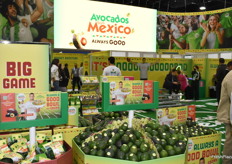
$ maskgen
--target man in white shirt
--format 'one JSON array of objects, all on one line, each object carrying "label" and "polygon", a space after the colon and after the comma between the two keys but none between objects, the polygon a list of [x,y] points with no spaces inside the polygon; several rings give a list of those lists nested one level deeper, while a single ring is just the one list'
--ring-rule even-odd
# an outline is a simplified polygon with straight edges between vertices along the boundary
[{"label": "man in white shirt", "polygon": [[146,58],[142,58],[142,63],[131,62],[129,58],[127,58],[127,61],[132,63],[133,64],[138,66],[140,70],[140,80],[148,80],[148,72],[147,72],[150,66],[156,64],[154,63],[146,63]]},{"label": "man in white shirt", "polygon": [[125,104],[125,99],[128,94],[130,94],[130,92],[124,92],[122,91],[123,87],[123,83],[121,80],[119,83],[119,88],[117,90],[113,91],[112,92],[112,97],[115,97],[115,100],[118,100],[114,103],[117,105],[121,105]]},{"label": "man in white shirt", "polygon": [[25,103],[26,113],[27,114],[31,114],[30,116],[26,116],[26,120],[35,120],[37,118],[37,114],[40,110],[41,109],[37,107],[33,104],[34,100],[34,93],[30,93],[29,96],[30,100],[29,101]]},{"label": "man in white shirt", "polygon": [[41,15],[43,13],[42,2],[41,0],[36,0],[36,4],[37,8],[36,9],[31,15],[21,16],[17,16],[18,14],[18,7],[16,3],[12,1],[6,1],[3,5],[3,15],[6,17],[8,21],[6,25],[4,26],[2,35],[3,39],[13,41],[23,41],[32,42],[33,40],[32,34],[30,29],[30,25],[36,21]]},{"label": "man in white shirt", "polygon": [[104,67],[103,74],[103,76],[121,76],[121,72],[119,68],[115,66],[115,58],[113,57],[109,57],[108,59],[109,67],[108,65],[105,69]]},{"label": "man in white shirt", "polygon": [[59,60],[60,59],[53,59],[52,63],[51,72],[51,85],[52,91],[60,91],[59,84],[59,79],[60,81],[59,75],[60,77],[58,68]]}]

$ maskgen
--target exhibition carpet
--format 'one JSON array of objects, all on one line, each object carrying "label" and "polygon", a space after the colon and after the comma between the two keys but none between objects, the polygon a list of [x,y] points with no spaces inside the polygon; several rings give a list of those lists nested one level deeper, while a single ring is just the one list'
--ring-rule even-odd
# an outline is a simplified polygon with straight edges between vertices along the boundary
[{"label": "exhibition carpet", "polygon": [[[224,125],[217,121],[217,103],[216,99],[204,99],[202,100],[194,101],[186,103],[184,104],[189,105],[196,105],[196,121],[199,125],[207,127],[209,127],[218,131],[222,134],[222,151],[223,149],[223,148],[225,140],[225,129]],[[143,117],[149,117],[153,119],[157,118],[156,117],[156,115],[154,111],[138,111],[137,110],[136,115]]]}]

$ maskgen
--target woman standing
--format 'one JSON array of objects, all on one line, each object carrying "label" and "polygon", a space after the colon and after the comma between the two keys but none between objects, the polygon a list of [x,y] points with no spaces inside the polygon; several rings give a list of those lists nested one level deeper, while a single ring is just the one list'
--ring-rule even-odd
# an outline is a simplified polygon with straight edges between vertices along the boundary
[{"label": "woman standing", "polygon": [[59,66],[59,79],[60,77],[59,83],[60,91],[65,92],[67,91],[66,85],[66,81],[67,77],[66,77],[64,69],[62,64],[59,64],[58,68]]},{"label": "woman standing", "polygon": [[60,81],[59,74],[59,70],[58,66],[59,62],[59,59],[53,59],[51,67],[51,90],[54,91],[60,91],[59,84],[59,79]]},{"label": "woman standing", "polygon": [[193,68],[194,70],[192,72],[192,83],[193,93],[193,97],[195,100],[199,100],[199,80],[201,80],[201,75],[199,71],[199,68],[196,64]]},{"label": "woman standing", "polygon": [[207,49],[214,49],[221,48],[219,47],[223,44],[224,30],[219,22],[219,16],[216,14],[210,16],[207,25],[206,23],[202,23],[202,28],[203,28],[205,32],[204,33],[201,41],[201,45],[202,49],[204,47]]}]

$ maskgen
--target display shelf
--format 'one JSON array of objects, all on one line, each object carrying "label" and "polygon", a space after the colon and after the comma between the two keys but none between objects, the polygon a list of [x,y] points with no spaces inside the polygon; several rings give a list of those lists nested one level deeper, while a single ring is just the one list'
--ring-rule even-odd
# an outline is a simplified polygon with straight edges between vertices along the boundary
[{"label": "display shelf", "polygon": [[105,112],[120,111],[136,110],[140,110],[153,109],[158,108],[158,94],[159,82],[153,82],[153,103],[152,103],[144,104],[146,103],[140,104],[133,104],[117,105],[113,105],[109,104],[110,100],[110,91],[109,93],[110,87],[110,83],[108,82],[103,82],[102,85],[102,107],[101,112]]},{"label": "display shelf", "polygon": [[[48,119],[43,119],[43,121],[39,120],[28,120],[24,121],[10,122],[0,122],[0,130],[12,129],[17,128],[24,128],[33,127],[34,125],[39,126],[44,126],[51,125],[48,123],[52,120]],[[52,125],[55,125],[66,124],[68,120],[68,94],[66,93],[61,93],[61,118],[53,118],[52,121]]]}]

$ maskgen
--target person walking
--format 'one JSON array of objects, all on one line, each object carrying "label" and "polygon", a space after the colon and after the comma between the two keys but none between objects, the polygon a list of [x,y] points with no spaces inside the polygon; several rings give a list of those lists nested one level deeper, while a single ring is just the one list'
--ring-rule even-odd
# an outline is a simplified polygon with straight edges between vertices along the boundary
[{"label": "person walking", "polygon": [[220,58],[219,60],[219,64],[217,68],[216,75],[216,83],[217,81],[216,86],[216,94],[218,105],[220,100],[221,86],[222,82],[226,74],[226,72],[227,66],[226,66],[224,58]]},{"label": "person walking", "polygon": [[72,87],[73,91],[75,91],[75,87],[77,84],[78,90],[79,93],[81,87],[80,84],[81,79],[80,81],[79,71],[79,67],[78,69],[77,64],[74,64],[74,68],[72,69],[71,76],[73,88]]},{"label": "person walking", "polygon": [[[225,77],[222,82],[221,89],[221,95],[219,105],[217,111],[217,120],[220,122],[224,123],[225,125],[226,130],[224,147],[223,154],[223,164],[230,164],[232,163],[232,159],[230,158],[228,158],[232,156],[232,129],[231,120],[230,116],[232,115],[231,106],[231,101],[232,85],[231,80],[232,82],[232,71],[229,71],[227,75]],[[229,69],[232,69],[232,61],[230,61],[227,65]]]},{"label": "person walking", "polygon": [[192,83],[193,93],[193,97],[195,100],[199,100],[199,80],[201,80],[201,75],[199,71],[199,68],[196,64],[193,68],[194,70],[192,72]]}]

